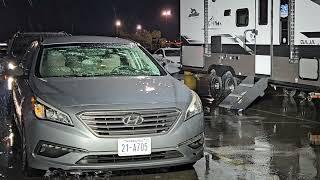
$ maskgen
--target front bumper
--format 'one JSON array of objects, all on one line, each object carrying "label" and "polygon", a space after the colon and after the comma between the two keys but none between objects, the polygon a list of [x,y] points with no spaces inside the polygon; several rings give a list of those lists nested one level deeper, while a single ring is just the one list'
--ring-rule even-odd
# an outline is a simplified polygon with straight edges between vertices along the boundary
[{"label": "front bumper", "polygon": [[[119,137],[99,138],[93,135],[89,130],[85,131],[72,127],[68,127],[50,122],[38,121],[31,126],[27,139],[28,147],[28,155],[29,166],[36,169],[46,170],[51,169],[61,169],[66,171],[79,170],[110,170],[133,169],[155,168],[181,165],[185,164],[194,163],[203,156],[203,145],[194,149],[188,146],[191,143],[204,138],[204,131],[203,114],[196,116],[185,122],[177,123],[174,128],[166,134],[122,137],[120,138],[145,137],[151,137],[152,145],[152,153],[171,151],[177,151],[183,155],[181,157],[165,159],[149,160],[138,161],[106,163],[82,164],[77,163],[82,159],[89,156],[98,156],[117,155],[118,151],[117,144]],[[72,152],[58,158],[50,158],[41,156],[36,153],[37,147],[40,141],[52,142],[70,147],[86,150],[85,152]]]}]

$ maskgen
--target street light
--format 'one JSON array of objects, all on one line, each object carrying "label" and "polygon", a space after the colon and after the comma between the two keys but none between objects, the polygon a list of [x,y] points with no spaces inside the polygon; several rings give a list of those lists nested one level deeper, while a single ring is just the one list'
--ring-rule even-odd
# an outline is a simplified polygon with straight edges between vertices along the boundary
[{"label": "street light", "polygon": [[163,16],[171,16],[172,15],[171,10],[163,10],[162,13]]},{"label": "street light", "polygon": [[162,12],[162,16],[165,17],[165,21],[167,25],[168,18],[172,15],[172,13],[170,9],[169,9],[164,10]]},{"label": "street light", "polygon": [[116,20],[115,24],[118,29],[121,25],[121,21],[120,20]]},{"label": "street light", "polygon": [[118,37],[119,33],[119,28],[120,28],[122,24],[120,20],[116,20],[115,24],[116,28],[116,34]]},{"label": "street light", "polygon": [[142,29],[142,25],[138,24],[136,28],[137,31],[141,31]]}]

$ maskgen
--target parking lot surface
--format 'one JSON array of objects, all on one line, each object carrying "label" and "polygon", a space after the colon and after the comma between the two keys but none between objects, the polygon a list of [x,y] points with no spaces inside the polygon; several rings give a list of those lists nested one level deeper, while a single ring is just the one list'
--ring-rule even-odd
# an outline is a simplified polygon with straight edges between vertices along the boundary
[{"label": "parking lot surface", "polygon": [[258,100],[246,111],[240,114],[236,112],[232,112],[215,108],[204,98],[204,105],[206,110],[205,123],[206,149],[205,157],[196,163],[193,168],[183,167],[143,170],[112,172],[106,172],[94,175],[90,174],[84,175],[70,175],[66,176],[60,173],[48,172],[47,177],[31,178],[23,178],[20,168],[19,153],[19,147],[8,148],[8,137],[10,133],[10,117],[7,113],[6,101],[7,95],[3,89],[4,82],[1,82],[1,88],[0,92],[1,98],[1,122],[0,129],[2,141],[1,145],[0,164],[0,178],[5,179],[76,179],[116,179],[141,180],[158,179],[167,180],[172,179],[191,180],[195,179],[204,180],[221,179],[225,180],[242,179],[265,179],[269,180],[288,179],[320,179],[320,148],[315,146],[311,146],[308,136],[309,133],[319,133],[320,129],[320,110],[316,105],[298,98],[292,98],[284,96],[277,92],[268,93],[266,96]]}]

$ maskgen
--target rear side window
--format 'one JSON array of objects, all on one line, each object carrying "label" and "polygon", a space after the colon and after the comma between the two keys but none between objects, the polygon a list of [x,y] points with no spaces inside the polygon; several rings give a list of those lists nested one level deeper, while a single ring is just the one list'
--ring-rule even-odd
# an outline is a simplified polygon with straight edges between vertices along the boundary
[{"label": "rear side window", "polygon": [[248,26],[249,22],[249,10],[246,8],[242,9],[238,9],[236,12],[236,23],[237,27],[244,27]]},{"label": "rear side window", "polygon": [[268,0],[260,0],[259,3],[259,25],[267,25],[268,23]]}]

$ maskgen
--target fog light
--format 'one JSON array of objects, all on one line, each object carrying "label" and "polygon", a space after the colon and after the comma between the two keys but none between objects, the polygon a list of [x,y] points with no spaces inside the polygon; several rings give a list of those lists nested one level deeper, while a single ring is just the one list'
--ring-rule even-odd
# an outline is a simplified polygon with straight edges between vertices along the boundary
[{"label": "fog light", "polygon": [[203,146],[204,142],[204,138],[202,136],[201,138],[197,140],[192,143],[191,142],[188,146],[193,149],[198,149],[198,148]]},{"label": "fog light", "polygon": [[36,154],[40,155],[41,156],[52,158],[58,158],[68,154],[72,152],[81,153],[87,152],[86,150],[70,147],[53,143],[42,141],[40,141],[36,149],[37,149]]}]

